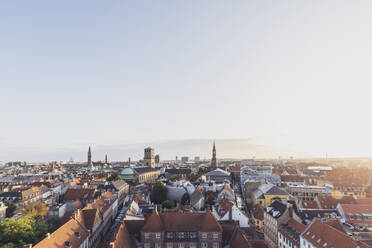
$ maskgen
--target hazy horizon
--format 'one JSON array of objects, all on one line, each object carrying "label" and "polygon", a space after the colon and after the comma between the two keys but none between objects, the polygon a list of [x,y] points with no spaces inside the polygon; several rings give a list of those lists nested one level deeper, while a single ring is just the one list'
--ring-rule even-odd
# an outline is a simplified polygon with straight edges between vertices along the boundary
[{"label": "hazy horizon", "polygon": [[32,1],[8,1],[0,3],[0,145],[0,161],[19,160],[36,161],[67,160],[71,157],[84,162],[88,146],[92,144],[94,160],[103,159],[106,152],[113,161],[142,158],[144,146],[153,146],[164,160],[184,155],[211,158],[211,141],[216,140],[218,157],[319,157],[366,157],[372,156],[371,142],[372,138],[370,108],[372,53],[370,28],[372,24],[372,2],[368,1],[234,1],[171,1],[59,1],[36,0]]}]

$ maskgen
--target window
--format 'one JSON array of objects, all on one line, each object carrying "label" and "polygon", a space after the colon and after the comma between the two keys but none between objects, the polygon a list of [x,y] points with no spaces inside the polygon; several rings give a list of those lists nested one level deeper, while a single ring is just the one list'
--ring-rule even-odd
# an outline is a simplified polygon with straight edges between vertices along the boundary
[{"label": "window", "polygon": [[145,243],[144,246],[144,248],[150,248],[150,243]]},{"label": "window", "polygon": [[194,243],[190,243],[189,248],[197,248],[196,244]]},{"label": "window", "polygon": [[156,239],[160,239],[160,235],[161,237],[160,233],[156,233]]},{"label": "window", "polygon": [[185,244],[183,243],[178,243],[178,248],[184,248],[185,246]]},{"label": "window", "polygon": [[172,232],[168,232],[167,235],[168,240],[169,239],[173,238],[173,233]]},{"label": "window", "polygon": [[184,238],[184,232],[179,232],[178,235],[179,238]]},{"label": "window", "polygon": [[208,246],[208,244],[204,242],[202,243],[201,244],[201,248],[207,248]]},{"label": "window", "polygon": [[218,233],[213,233],[213,239],[218,239]]},{"label": "window", "polygon": [[203,232],[205,233],[202,233],[202,239],[206,239],[207,237],[207,233]]},{"label": "window", "polygon": [[219,244],[216,242],[213,243],[213,248],[219,248]]},{"label": "window", "polygon": [[190,238],[197,238],[197,233],[195,232],[191,232],[190,234]]},{"label": "window", "polygon": [[146,233],[144,234],[145,238],[145,239],[149,239],[150,237],[150,233]]},{"label": "window", "polygon": [[167,248],[173,248],[173,244],[171,243],[167,243]]},{"label": "window", "polygon": [[161,248],[161,244],[160,243],[156,243],[155,246],[155,248]]}]

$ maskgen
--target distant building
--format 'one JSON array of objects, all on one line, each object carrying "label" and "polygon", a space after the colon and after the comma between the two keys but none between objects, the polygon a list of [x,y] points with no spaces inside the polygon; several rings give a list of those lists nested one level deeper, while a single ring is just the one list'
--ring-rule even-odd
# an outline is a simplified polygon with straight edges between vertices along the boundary
[{"label": "distant building", "polygon": [[155,163],[158,164],[160,163],[160,155],[158,154],[156,155],[155,156]]},{"label": "distant building", "polygon": [[145,166],[153,168],[155,167],[155,160],[154,153],[154,149],[150,147],[144,149],[144,162]]},{"label": "distant building", "polygon": [[189,158],[190,157],[185,156],[183,157],[181,157],[181,162],[184,163],[188,162]]},{"label": "distant building", "polygon": [[211,167],[215,169],[217,168],[217,164],[216,153],[215,142],[213,143],[212,158],[211,163]]},{"label": "distant building", "polygon": [[91,148],[89,145],[88,154],[87,164],[89,167],[92,163],[92,157]]},{"label": "distant building", "polygon": [[200,161],[200,157],[199,156],[195,156],[194,158],[194,162],[199,162]]},{"label": "distant building", "polygon": [[156,209],[150,216],[146,218],[143,227],[139,229],[140,231],[140,238],[144,248],[157,247],[180,247],[188,248],[207,247],[222,248],[222,233],[223,229],[219,223],[211,213],[210,211],[199,213],[195,213],[189,212],[185,213],[173,212],[163,212],[159,213]]},{"label": "distant building", "polygon": [[160,170],[155,168],[147,167],[133,167],[135,168],[128,167],[130,168],[126,168],[121,171],[121,175],[123,180],[135,183],[139,183],[154,182],[157,180],[160,174]]},{"label": "distant building", "polygon": [[213,181],[217,183],[222,183],[226,180],[230,181],[231,178],[230,173],[230,172],[225,171],[221,169],[216,169],[207,173],[206,172],[206,177],[208,181]]}]

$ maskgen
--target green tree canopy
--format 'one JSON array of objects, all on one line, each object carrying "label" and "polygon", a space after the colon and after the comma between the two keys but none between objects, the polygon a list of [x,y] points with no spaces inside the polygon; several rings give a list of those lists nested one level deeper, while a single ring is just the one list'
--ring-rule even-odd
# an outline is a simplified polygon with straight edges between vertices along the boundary
[{"label": "green tree canopy", "polygon": [[150,194],[150,198],[152,202],[156,204],[160,204],[164,201],[166,200],[166,196],[167,190],[166,186],[162,181],[158,180],[153,186]]},{"label": "green tree canopy", "polygon": [[182,196],[181,200],[181,204],[184,205],[189,205],[190,203],[190,197],[188,193],[186,193]]},{"label": "green tree canopy", "polygon": [[44,238],[45,234],[48,230],[48,226],[44,220],[31,215],[29,215],[19,218],[5,218],[0,224],[0,245],[10,244],[4,247],[12,247],[11,244],[12,243],[17,247],[21,246],[25,244],[34,244],[38,242]]},{"label": "green tree canopy", "polygon": [[16,206],[12,201],[6,201],[5,204],[7,206],[6,213],[6,217],[12,217],[17,207]]},{"label": "green tree canopy", "polygon": [[114,174],[113,174],[109,176],[108,176],[106,180],[110,182],[110,181],[114,181],[121,180],[122,179],[120,175],[116,173]]},{"label": "green tree canopy", "polygon": [[166,201],[162,202],[162,207],[165,208],[170,209],[174,207],[175,207],[175,202],[172,200],[164,200]]}]

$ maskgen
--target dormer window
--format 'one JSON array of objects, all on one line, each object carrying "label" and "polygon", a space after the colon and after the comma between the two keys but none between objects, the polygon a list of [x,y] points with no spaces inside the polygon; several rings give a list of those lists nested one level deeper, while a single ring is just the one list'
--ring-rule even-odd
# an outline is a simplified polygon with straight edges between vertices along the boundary
[{"label": "dormer window", "polygon": [[197,233],[195,232],[191,232],[190,234],[190,238],[197,238]]},{"label": "dormer window", "polygon": [[202,235],[202,239],[206,239],[207,237],[207,233],[203,232]]},{"label": "dormer window", "polygon": [[160,239],[160,235],[161,237],[160,233],[156,233],[156,239]]},{"label": "dormer window", "polygon": [[149,239],[150,237],[150,233],[145,233],[144,235],[145,239]]},{"label": "dormer window", "polygon": [[185,235],[185,233],[183,232],[179,232],[178,234],[178,238],[179,238],[183,239]]},{"label": "dormer window", "polygon": [[213,239],[218,239],[218,233],[213,233]]}]

